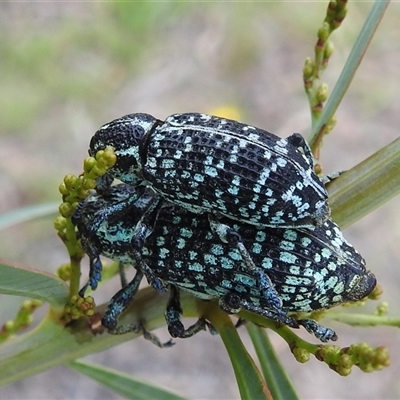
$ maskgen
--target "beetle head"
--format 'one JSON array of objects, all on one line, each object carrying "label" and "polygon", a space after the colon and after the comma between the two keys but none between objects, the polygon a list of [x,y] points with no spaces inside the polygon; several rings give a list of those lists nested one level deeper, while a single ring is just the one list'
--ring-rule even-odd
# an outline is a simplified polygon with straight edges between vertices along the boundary
[{"label": "beetle head", "polygon": [[[142,167],[142,155],[141,147],[146,136],[150,132],[157,120],[149,114],[138,113],[127,115],[104,125],[95,133],[90,142],[89,155],[94,156],[99,150],[103,150],[107,147],[112,147],[117,157],[116,164],[107,171],[107,184],[110,183],[110,177],[118,179],[126,183],[133,184],[139,184],[142,179],[141,171]],[[100,179],[101,186],[108,186],[104,184],[104,179]]]},{"label": "beetle head", "polygon": [[364,274],[356,275],[354,276],[349,284],[350,290],[348,290],[345,296],[345,301],[358,301],[364,298],[370,294],[376,286],[377,282],[375,275],[370,271],[366,270]]}]

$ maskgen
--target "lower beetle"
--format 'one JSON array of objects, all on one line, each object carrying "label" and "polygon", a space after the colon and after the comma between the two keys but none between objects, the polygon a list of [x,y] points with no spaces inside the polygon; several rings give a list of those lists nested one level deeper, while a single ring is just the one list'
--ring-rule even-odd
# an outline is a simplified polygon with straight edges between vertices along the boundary
[{"label": "lower beetle", "polygon": [[[203,299],[218,299],[222,309],[230,313],[238,313],[242,308],[295,328],[302,326],[322,341],[336,340],[335,332],[309,319],[295,320],[288,312],[309,312],[329,308],[346,302],[359,300],[371,293],[377,283],[373,273],[366,268],[364,259],[345,239],[337,225],[329,219],[321,226],[308,228],[261,228],[237,222],[231,226],[241,237],[252,258],[270,279],[280,301],[280,306],[272,307],[265,294],[261,276],[248,269],[239,250],[219,241],[210,229],[207,217],[189,212],[173,205],[161,209],[154,230],[143,245],[141,257],[146,261],[152,275],[171,288],[171,296],[166,313],[168,328],[173,337],[189,337],[180,320],[181,312],[178,289],[186,290]],[[93,195],[80,204],[74,216],[74,220],[80,233],[83,247],[91,259],[91,274],[101,274],[100,254],[123,263],[136,265],[131,243],[138,221],[151,200],[146,188],[120,184],[110,188],[102,194]],[[135,296],[144,271],[138,270],[136,277],[109,302],[102,324],[112,332],[116,329],[118,318]],[[89,229],[95,219],[97,226],[96,230]],[[99,214],[103,216],[102,223],[98,224]]]}]

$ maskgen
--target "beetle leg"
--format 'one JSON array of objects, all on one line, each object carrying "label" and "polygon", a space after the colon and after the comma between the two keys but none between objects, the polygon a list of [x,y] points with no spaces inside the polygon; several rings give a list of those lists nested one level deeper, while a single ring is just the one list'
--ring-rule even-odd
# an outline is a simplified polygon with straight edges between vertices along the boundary
[{"label": "beetle leg", "polygon": [[89,279],[87,283],[81,288],[79,292],[79,296],[84,297],[86,291],[89,286],[92,290],[96,289],[99,281],[101,281],[102,265],[99,252],[87,241],[85,241],[86,252],[89,257]]},{"label": "beetle leg", "polygon": [[153,271],[143,260],[141,251],[146,240],[152,233],[160,210],[163,206],[161,198],[158,196],[154,195],[151,203],[147,205],[147,207],[135,228],[132,239],[132,253],[137,263],[137,267],[143,272],[151,286],[158,291],[167,291],[161,279],[156,276]]},{"label": "beetle leg", "polygon": [[335,341],[336,341],[338,337],[334,331],[319,324],[315,321],[310,319],[300,319],[302,320],[297,320],[298,323],[306,329],[309,333],[314,334],[317,338],[323,342],[326,342],[330,340]]},{"label": "beetle leg", "polygon": [[284,324],[289,326],[293,328],[297,328],[300,326],[295,319],[287,315],[287,313],[282,309],[278,311],[256,305],[251,301],[249,301],[237,294],[233,293],[229,293],[220,298],[219,303],[221,307],[225,312],[235,314],[243,309],[263,316],[273,320]]},{"label": "beetle leg", "polygon": [[324,175],[323,175],[319,177],[323,184],[325,185],[331,182],[337,178],[345,172],[347,171],[343,170],[338,170],[340,171],[335,171],[331,173]]},{"label": "beetle leg", "polygon": [[130,331],[134,331],[133,326],[129,326],[129,325],[117,327],[118,318],[127,308],[135,296],[138,290],[141,281],[143,277],[143,272],[138,269],[132,281],[128,283],[128,285],[119,290],[112,298],[108,304],[102,321],[103,326],[107,328],[109,333],[116,334],[120,334],[125,333]]},{"label": "beetle leg", "polygon": [[252,302],[242,298],[236,294],[228,293],[219,300],[220,305],[223,310],[229,313],[237,313],[242,309],[243,309],[268,318],[280,323],[284,324],[292,328],[298,328],[302,326],[310,333],[323,342],[326,342],[330,340],[335,341],[337,340],[337,334],[331,329],[325,327],[310,319],[303,319],[297,320],[285,314],[277,314],[276,312],[264,307],[257,306]]},{"label": "beetle leg", "polygon": [[239,250],[244,262],[250,271],[258,277],[259,287],[263,293],[271,308],[272,309],[278,312],[281,310],[282,302],[270,279],[263,269],[260,268],[255,265],[239,234],[230,227],[218,221],[214,215],[208,214],[208,217],[212,231],[223,243],[228,243]]},{"label": "beetle leg", "polygon": [[131,332],[135,332],[137,333],[142,332],[144,338],[161,348],[166,347],[170,347],[175,344],[171,340],[163,344],[158,338],[158,337],[145,329],[143,320],[133,324],[128,324],[117,326],[119,316],[128,308],[135,296],[139,288],[140,283],[143,277],[143,273],[138,269],[136,274],[132,281],[125,286],[113,296],[108,305],[102,320],[102,325],[107,328],[109,334],[119,335]]},{"label": "beetle leg", "polygon": [[125,265],[121,262],[120,261],[118,265],[120,278],[121,283],[121,287],[123,288],[127,286],[128,284],[125,268]]},{"label": "beetle leg", "polygon": [[180,296],[179,289],[173,285],[169,285],[170,294],[167,306],[165,313],[165,317],[170,335],[174,338],[186,338],[190,337],[203,330],[205,330],[208,325],[204,318],[199,318],[197,322],[193,325],[186,329],[181,321],[182,309],[180,300]]}]

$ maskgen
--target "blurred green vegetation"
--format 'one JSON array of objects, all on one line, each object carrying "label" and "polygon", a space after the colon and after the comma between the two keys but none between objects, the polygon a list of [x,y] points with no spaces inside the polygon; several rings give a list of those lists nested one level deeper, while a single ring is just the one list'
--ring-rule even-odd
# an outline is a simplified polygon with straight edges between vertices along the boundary
[{"label": "blurred green vegetation", "polygon": [[1,83],[0,112],[0,131],[5,132],[28,129],[40,113],[44,113],[51,103],[74,99],[90,102],[100,103],[106,99],[110,91],[116,90],[121,83],[141,64],[143,55],[155,39],[150,31],[162,22],[164,13],[174,13],[185,8],[185,3],[119,2],[91,4],[83,17],[78,14],[72,19],[63,17],[52,26],[31,26],[25,15],[20,16],[29,31],[22,35],[20,30],[3,32],[5,36],[0,44],[1,58],[0,64],[3,76]]},{"label": "blurred green vegetation", "polygon": [[[5,134],[28,130],[37,119],[57,105],[67,101],[83,101],[98,112],[110,96],[123,86],[127,79],[146,65],[146,59],[152,55],[152,49],[162,46],[163,40],[172,45],[168,36],[171,27],[193,21],[201,21],[206,18],[229,19],[227,26],[229,39],[227,43],[228,58],[225,63],[228,72],[242,71],[249,67],[260,54],[256,28],[251,22],[257,13],[271,14],[282,20],[275,20],[276,25],[286,24],[289,33],[300,32],[305,36],[314,29],[309,22],[310,12],[316,17],[326,5],[322,2],[308,11],[298,7],[295,21],[292,15],[285,14],[279,2],[269,4],[248,2],[230,4],[228,10],[226,5],[220,3],[164,2],[141,2],[111,2],[89,3],[75,9],[62,4],[52,6],[54,15],[47,15],[40,5],[31,6],[24,12],[18,9],[18,5],[1,5],[3,18],[11,17],[9,21],[3,21],[0,67],[2,71],[0,105],[0,133]],[[33,17],[27,13],[35,6],[38,10]],[[213,46],[211,35],[209,46]]]}]

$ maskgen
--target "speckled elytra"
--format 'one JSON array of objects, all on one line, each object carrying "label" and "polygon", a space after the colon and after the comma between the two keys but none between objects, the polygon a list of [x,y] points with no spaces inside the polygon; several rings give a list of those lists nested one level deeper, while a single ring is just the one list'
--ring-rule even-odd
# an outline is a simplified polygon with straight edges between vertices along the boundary
[{"label": "speckled elytra", "polygon": [[211,212],[254,225],[276,227],[296,227],[320,225],[329,217],[329,208],[327,204],[327,193],[323,184],[313,171],[313,158],[308,146],[301,134],[294,134],[285,139],[261,129],[235,121],[199,113],[173,114],[163,122],[147,114],[130,114],[102,126],[91,139],[89,154],[93,155],[108,146],[113,147],[118,161],[98,183],[99,189],[108,186],[111,177],[133,185],[143,184],[150,185],[164,199],[195,213]]}]

